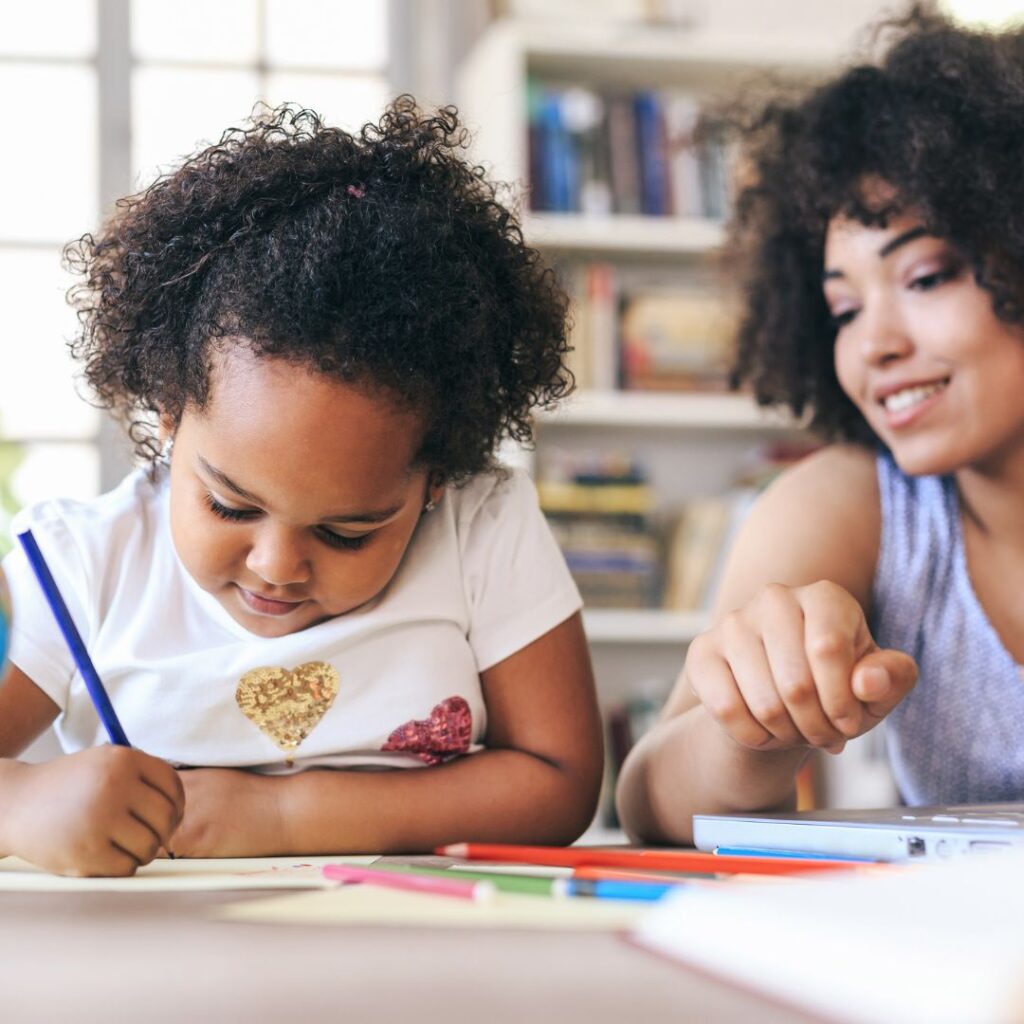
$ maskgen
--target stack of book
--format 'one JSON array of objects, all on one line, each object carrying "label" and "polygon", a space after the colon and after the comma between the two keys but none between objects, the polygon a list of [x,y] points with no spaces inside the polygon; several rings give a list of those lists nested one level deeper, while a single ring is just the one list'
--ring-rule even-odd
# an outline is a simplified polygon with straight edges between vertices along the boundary
[{"label": "stack of book", "polygon": [[539,499],[587,607],[596,608],[646,608],[659,606],[661,589],[661,541],[652,519],[655,497],[641,470],[629,461],[613,457],[583,457],[578,464],[564,463],[557,472],[547,471],[538,482]]},{"label": "stack of book", "polygon": [[527,91],[531,188],[529,205],[536,211],[597,214],[619,213],[723,219],[728,216],[733,155],[724,127],[701,119],[699,104],[691,94],[677,91],[643,90],[632,93],[600,92],[580,86],[563,87],[532,81]]},{"label": "stack of book", "polygon": [[804,441],[776,442],[759,445],[749,452],[732,488],[724,493],[698,496],[683,503],[670,530],[667,545],[663,603],[666,608],[680,611],[711,610],[715,598],[726,558],[739,529],[761,491],[780,473],[817,448],[819,444],[809,439]]},{"label": "stack of book", "polygon": [[630,390],[668,390],[697,391],[726,389],[734,353],[735,317],[722,296],[709,290],[636,290],[624,295],[620,313],[620,365],[621,387]]},{"label": "stack of book", "polygon": [[663,279],[639,279],[603,262],[588,262],[562,268],[561,277],[573,300],[571,367],[579,387],[598,390],[721,391],[727,388],[730,369],[734,360],[736,316],[733,302],[718,288],[696,282],[668,283]]}]

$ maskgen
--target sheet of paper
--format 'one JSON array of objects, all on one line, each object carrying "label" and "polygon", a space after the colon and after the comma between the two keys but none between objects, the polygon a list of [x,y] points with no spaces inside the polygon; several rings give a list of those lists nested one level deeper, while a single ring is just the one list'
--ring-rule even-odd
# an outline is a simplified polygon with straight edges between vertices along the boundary
[{"label": "sheet of paper", "polygon": [[378,859],[376,855],[360,856],[331,855],[314,857],[281,857],[226,859],[160,859],[140,868],[134,876],[126,878],[69,878],[46,873],[31,864],[14,857],[0,859],[0,891],[61,892],[65,891],[94,892],[126,891],[130,892],[275,889],[310,889],[337,885],[323,878],[321,870],[326,863],[366,865]]},{"label": "sheet of paper", "polygon": [[242,921],[293,924],[411,926],[446,928],[511,928],[553,930],[618,930],[636,925],[645,913],[650,913],[650,904],[585,898],[555,898],[499,893],[491,900],[477,903],[452,897],[399,891],[369,885],[353,884],[330,890],[229,904],[216,909],[215,916]]},{"label": "sheet of paper", "polygon": [[956,861],[870,874],[864,872],[806,878],[797,884],[691,887],[662,900],[630,937],[638,944],[835,1021],[868,1024],[998,1024],[1024,1021],[1024,852],[968,855]]}]

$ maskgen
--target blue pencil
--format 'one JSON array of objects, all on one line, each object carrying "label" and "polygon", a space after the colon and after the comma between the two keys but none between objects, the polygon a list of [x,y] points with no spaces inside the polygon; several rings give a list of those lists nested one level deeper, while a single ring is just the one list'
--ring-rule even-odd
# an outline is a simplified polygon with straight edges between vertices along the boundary
[{"label": "blue pencil", "polygon": [[568,878],[559,878],[552,881],[552,895],[586,897],[602,899],[633,900],[653,901],[660,899],[669,892],[682,886],[678,883],[652,883],[629,880],[607,880]]},{"label": "blue pencil", "polygon": [[719,855],[732,856],[742,856],[788,858],[806,860],[848,861],[852,863],[877,863],[876,859],[872,858],[840,855],[828,853],[815,853],[800,851],[779,850],[759,848],[731,847],[717,847],[714,852]]},{"label": "blue pencil", "polygon": [[131,746],[58,588],[31,530],[27,530],[17,535],[19,540],[73,657],[75,663],[84,680],[88,692],[112,744],[124,746]]}]

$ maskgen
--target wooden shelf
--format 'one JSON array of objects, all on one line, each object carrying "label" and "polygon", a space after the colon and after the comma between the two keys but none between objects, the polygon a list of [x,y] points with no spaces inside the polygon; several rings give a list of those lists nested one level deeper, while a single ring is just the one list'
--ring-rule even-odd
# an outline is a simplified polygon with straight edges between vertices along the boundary
[{"label": "wooden shelf", "polygon": [[538,422],[544,426],[600,427],[677,428],[748,431],[798,431],[800,425],[790,416],[778,410],[765,410],[757,406],[751,396],[735,394],[699,394],[648,392],[590,391],[582,390],[570,396],[556,411],[537,413]]},{"label": "wooden shelf", "polygon": [[642,257],[702,255],[719,247],[724,240],[724,228],[720,222],[695,218],[616,215],[590,216],[574,214],[532,213],[524,218],[524,234],[529,244],[548,250],[578,254],[629,255]]},{"label": "wooden shelf", "polygon": [[499,35],[507,33],[515,39],[511,45],[524,54],[532,70],[551,77],[578,80],[581,76],[594,75],[603,81],[689,83],[729,85],[760,72],[783,72],[789,77],[817,77],[833,71],[842,58],[842,51],[824,52],[820,42],[791,38],[785,48],[758,36],[718,35],[660,26],[601,23],[597,20],[590,24],[575,22],[568,28],[550,24],[498,22],[489,30]]},{"label": "wooden shelf", "polygon": [[592,643],[673,644],[683,646],[710,625],[710,615],[705,612],[683,612],[654,609],[626,610],[594,609],[584,611],[584,623],[588,638]]}]

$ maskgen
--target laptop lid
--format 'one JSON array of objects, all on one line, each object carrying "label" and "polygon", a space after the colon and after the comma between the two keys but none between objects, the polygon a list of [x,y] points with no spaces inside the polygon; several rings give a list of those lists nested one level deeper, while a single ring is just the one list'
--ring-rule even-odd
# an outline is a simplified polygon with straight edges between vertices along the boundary
[{"label": "laptop lid", "polygon": [[821,810],[789,813],[757,813],[722,815],[694,815],[694,842],[698,849],[710,851],[720,848],[738,848],[768,851],[790,851],[834,856],[863,857],[890,861],[911,860],[935,860],[1013,846],[1024,846],[1024,803],[991,804],[856,810]]}]

